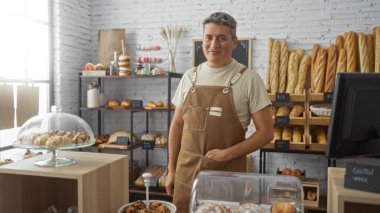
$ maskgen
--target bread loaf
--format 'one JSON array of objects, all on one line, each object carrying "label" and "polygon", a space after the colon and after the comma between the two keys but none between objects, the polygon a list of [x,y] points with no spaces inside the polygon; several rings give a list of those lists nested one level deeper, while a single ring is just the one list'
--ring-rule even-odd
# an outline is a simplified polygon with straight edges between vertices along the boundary
[{"label": "bread loaf", "polygon": [[375,29],[374,37],[374,41],[375,47],[374,45],[375,53],[375,65],[374,70],[376,73],[380,72],[380,27],[379,27]]},{"label": "bread loaf", "polygon": [[292,127],[290,126],[285,126],[282,131],[282,140],[287,140],[292,141]]},{"label": "bread loaf", "polygon": [[[356,33],[352,32],[349,32],[346,39],[347,41],[345,44],[345,48],[347,52],[347,72],[354,72],[358,71],[358,57],[357,38]],[[347,46],[346,44],[347,42]]]},{"label": "bread loaf", "polygon": [[337,67],[337,71],[336,71],[337,73],[342,72],[346,72],[347,66],[347,57],[346,50],[343,48],[341,48],[339,52],[339,55]]},{"label": "bread loaf", "polygon": [[267,91],[270,91],[270,74],[271,62],[270,64],[271,58],[271,52],[273,44],[273,40],[274,39],[270,38],[268,40],[268,51],[267,66]]},{"label": "bread loaf", "polygon": [[319,144],[325,144],[327,143],[327,139],[325,131],[322,127],[318,126],[315,129],[316,137],[318,145]]},{"label": "bread loaf", "polygon": [[338,35],[336,39],[336,44],[335,44],[338,51],[338,59],[339,57],[339,50],[342,48],[344,48],[344,43],[343,36],[339,35]]},{"label": "bread loaf", "polygon": [[370,72],[369,63],[369,57],[367,45],[367,41],[366,37],[364,33],[359,33],[358,36],[359,50],[360,68],[361,72]]},{"label": "bread loaf", "polygon": [[320,48],[317,55],[317,59],[314,74],[314,79],[312,83],[314,84],[314,93],[321,93],[323,92],[324,84],[324,80],[326,68],[327,60],[327,52],[324,48]]},{"label": "bread loaf", "polygon": [[276,114],[276,116],[289,116],[290,110],[290,108],[288,106],[284,105],[285,106],[280,106],[277,111]]},{"label": "bread loaf", "polygon": [[302,114],[304,111],[304,106],[299,104],[297,104],[293,106],[292,109],[289,114],[289,117],[298,117],[302,116]]},{"label": "bread loaf", "polygon": [[286,89],[286,93],[293,94],[297,83],[298,61],[298,57],[297,53],[291,53],[289,57],[288,72],[288,76]]},{"label": "bread loaf", "polygon": [[294,126],[293,129],[292,138],[292,142],[302,142],[302,128],[299,126]]},{"label": "bread loaf", "polygon": [[327,65],[326,70],[325,79],[324,92],[332,92],[334,91],[337,63],[338,58],[337,57],[337,52],[338,52],[335,45],[333,44],[331,44],[328,49]]},{"label": "bread loaf", "polygon": [[370,34],[366,36],[367,45],[368,51],[367,50],[368,54],[369,66],[369,70],[370,72],[374,72],[374,67],[375,63],[374,58],[375,60],[374,55],[374,39],[373,35]]},{"label": "bread loaf", "polygon": [[274,141],[277,140],[281,140],[282,136],[282,128],[280,127],[274,127]]},{"label": "bread loaf", "polygon": [[312,50],[311,63],[311,72],[310,76],[311,88],[311,92],[315,91],[314,90],[314,84],[313,84],[315,76],[315,68],[317,56],[317,54],[320,48],[320,45],[318,44],[313,44]]},{"label": "bread loaf", "polygon": [[303,94],[304,89],[305,87],[306,79],[306,75],[310,67],[311,61],[311,59],[309,55],[304,55],[301,61],[298,72],[297,84],[296,85],[295,92],[293,93],[298,94]]},{"label": "bread loaf", "polygon": [[289,57],[288,46],[287,42],[285,40],[281,40],[280,45],[280,58],[279,77],[279,87],[278,92],[280,93],[284,93],[286,88],[286,82],[288,63]]},{"label": "bread loaf", "polygon": [[273,43],[271,54],[271,58],[270,79],[270,88],[271,93],[277,93],[278,91],[279,79],[280,52],[280,44],[278,40],[274,40]]}]

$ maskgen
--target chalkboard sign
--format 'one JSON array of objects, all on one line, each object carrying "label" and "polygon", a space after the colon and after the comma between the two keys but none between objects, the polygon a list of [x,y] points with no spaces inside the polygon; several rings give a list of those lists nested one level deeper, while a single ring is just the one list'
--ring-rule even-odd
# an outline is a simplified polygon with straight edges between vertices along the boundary
[{"label": "chalkboard sign", "polygon": [[346,166],[346,170],[344,186],[346,188],[355,189],[365,191],[380,193],[380,185],[378,184],[380,177],[380,167],[378,166],[367,165],[363,164],[347,163]]},{"label": "chalkboard sign", "polygon": [[[238,41],[237,46],[234,50],[232,56],[235,60],[251,69],[251,65],[252,39],[250,38],[238,38]],[[206,61],[206,59],[203,53],[202,44],[203,41],[202,38],[197,38],[193,39],[193,65],[194,67]]]}]

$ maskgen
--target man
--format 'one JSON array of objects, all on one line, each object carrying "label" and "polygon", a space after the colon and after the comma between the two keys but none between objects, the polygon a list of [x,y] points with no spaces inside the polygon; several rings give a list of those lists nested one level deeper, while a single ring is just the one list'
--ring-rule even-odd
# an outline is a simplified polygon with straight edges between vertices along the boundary
[{"label": "man", "polygon": [[[207,61],[194,68],[187,71],[181,80],[173,99],[176,108],[169,132],[169,151],[168,174],[166,184],[167,193],[173,196],[173,201],[180,213],[189,211],[189,200],[194,179],[201,170],[213,170],[242,172],[246,171],[246,155],[264,146],[273,139],[273,126],[271,118],[270,103],[263,81],[257,73],[248,69],[232,58],[232,53],[237,44],[236,29],[236,22],[232,16],[222,12],[217,12],[212,14],[204,20],[203,25],[204,34],[203,39],[203,51]],[[245,133],[252,118],[257,130],[249,138],[245,139]]]}]

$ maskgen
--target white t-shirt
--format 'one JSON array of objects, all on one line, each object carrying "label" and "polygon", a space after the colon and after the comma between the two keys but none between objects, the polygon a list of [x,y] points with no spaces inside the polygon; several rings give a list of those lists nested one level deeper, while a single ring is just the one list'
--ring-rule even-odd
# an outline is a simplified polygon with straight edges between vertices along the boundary
[{"label": "white t-shirt", "polygon": [[[252,114],[271,104],[269,97],[268,97],[264,83],[260,76],[255,72],[249,69],[248,68],[233,86],[232,84],[232,91],[233,101],[237,115],[243,127],[246,129],[250,122]],[[228,65],[221,68],[209,68],[206,61],[198,66],[200,66],[197,74],[196,85],[221,86],[227,86],[230,80],[245,67],[241,64],[234,60]],[[180,107],[184,101],[188,92],[192,85],[191,81],[192,77],[193,67],[185,72],[179,84],[172,101],[175,106]]]}]

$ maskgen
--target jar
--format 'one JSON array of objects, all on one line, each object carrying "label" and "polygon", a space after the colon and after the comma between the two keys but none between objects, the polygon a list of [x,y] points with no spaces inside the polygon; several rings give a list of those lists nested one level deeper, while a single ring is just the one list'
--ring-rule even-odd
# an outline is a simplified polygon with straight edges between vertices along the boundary
[{"label": "jar", "polygon": [[90,108],[96,108],[100,106],[100,92],[98,86],[95,82],[93,82],[88,85],[87,96],[87,107]]}]

